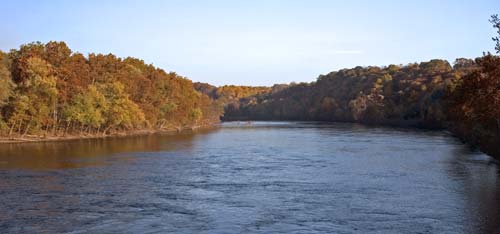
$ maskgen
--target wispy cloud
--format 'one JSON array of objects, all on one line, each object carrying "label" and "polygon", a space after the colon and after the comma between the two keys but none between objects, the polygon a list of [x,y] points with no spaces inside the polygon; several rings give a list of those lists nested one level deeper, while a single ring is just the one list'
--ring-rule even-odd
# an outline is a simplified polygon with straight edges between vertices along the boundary
[{"label": "wispy cloud", "polygon": [[333,50],[328,53],[330,54],[354,54],[352,55],[357,54],[364,54],[364,51],[360,50]]}]

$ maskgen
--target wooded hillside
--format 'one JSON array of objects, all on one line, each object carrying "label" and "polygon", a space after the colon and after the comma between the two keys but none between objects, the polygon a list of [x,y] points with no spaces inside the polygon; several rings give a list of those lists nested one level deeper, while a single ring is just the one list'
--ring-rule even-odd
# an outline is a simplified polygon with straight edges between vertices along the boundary
[{"label": "wooded hillside", "polygon": [[64,42],[51,42],[44,44],[38,42],[24,45],[7,53],[0,52],[0,131],[3,136],[24,136],[28,134],[40,135],[91,134],[106,134],[141,129],[177,129],[217,122],[222,112],[222,107],[213,102],[208,96],[195,90],[191,81],[172,72],[168,73],[163,70],[144,63],[144,61],[130,57],[123,59],[111,54],[90,54],[86,56],[71,51]]}]

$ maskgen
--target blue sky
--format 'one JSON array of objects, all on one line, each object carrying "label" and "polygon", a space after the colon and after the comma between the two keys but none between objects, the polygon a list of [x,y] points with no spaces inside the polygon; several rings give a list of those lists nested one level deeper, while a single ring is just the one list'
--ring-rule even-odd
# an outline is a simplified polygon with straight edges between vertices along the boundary
[{"label": "blue sky", "polygon": [[83,53],[113,53],[122,57],[131,56],[140,58],[168,71],[174,71],[193,80],[215,84],[264,85],[315,80],[319,74],[325,74],[331,71],[356,66],[402,64],[440,58],[452,61],[458,57],[478,57],[485,51],[493,51],[494,45],[490,38],[496,34],[488,20],[490,15],[500,12],[500,0],[473,0],[365,1],[358,0],[344,1],[286,0],[210,1],[118,1],[51,1],[1,0],[0,5],[0,49],[6,51],[32,41],[64,41],[75,51]]}]

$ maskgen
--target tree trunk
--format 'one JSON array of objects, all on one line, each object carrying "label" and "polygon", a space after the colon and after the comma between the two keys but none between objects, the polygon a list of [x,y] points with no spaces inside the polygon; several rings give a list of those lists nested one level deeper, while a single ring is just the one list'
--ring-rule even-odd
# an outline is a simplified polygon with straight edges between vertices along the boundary
[{"label": "tree trunk", "polygon": [[58,120],[57,116],[57,112],[55,109],[54,114],[54,121],[53,130],[52,128],[53,135],[57,135],[57,128],[59,120]]},{"label": "tree trunk", "polygon": [[63,135],[64,136],[65,136],[71,123],[72,122],[68,121],[64,130]]},{"label": "tree trunk", "polygon": [[18,121],[14,121],[14,122],[11,126],[9,132],[9,136],[11,136],[14,128],[15,128],[15,126],[17,122]]},{"label": "tree trunk", "polygon": [[108,127],[104,130],[103,135],[106,135],[108,131],[113,127],[111,126]]},{"label": "tree trunk", "polygon": [[19,124],[17,132],[20,133],[21,133],[22,123],[23,122],[22,119],[19,123]]},{"label": "tree trunk", "polygon": [[26,127],[22,135],[22,138],[24,138],[28,131],[30,127],[30,123],[29,122],[26,126]]}]

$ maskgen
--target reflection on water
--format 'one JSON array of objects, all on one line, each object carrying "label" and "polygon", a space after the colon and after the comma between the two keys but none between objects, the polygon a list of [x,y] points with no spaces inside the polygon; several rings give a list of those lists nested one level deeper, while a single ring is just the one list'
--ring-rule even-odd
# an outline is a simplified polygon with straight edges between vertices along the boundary
[{"label": "reflection on water", "polygon": [[500,170],[497,163],[483,154],[472,151],[443,132],[371,127],[352,124],[322,124],[302,122],[255,122],[251,123],[225,123],[221,129],[193,133],[57,142],[0,145],[0,233],[7,233],[192,233],[450,233],[500,233]]},{"label": "reflection on water", "polygon": [[196,135],[206,134],[214,130],[210,130],[200,130],[195,133],[190,131],[179,133],[173,133],[153,134],[141,136],[135,136],[111,138],[71,140],[65,141],[40,142],[24,143],[16,143],[0,145],[0,168],[21,169],[62,169],[102,165],[114,160],[126,160],[131,158],[122,157],[119,153],[125,153],[147,151],[170,151],[182,149],[190,149],[191,141]]},{"label": "reflection on water", "polygon": [[459,181],[461,186],[460,191],[464,196],[465,205],[465,209],[469,211],[469,219],[473,220],[474,226],[469,233],[500,233],[500,166],[494,161],[479,153],[472,154],[465,148],[456,148],[455,156],[448,163],[449,167],[447,171],[450,177],[455,180]]}]

